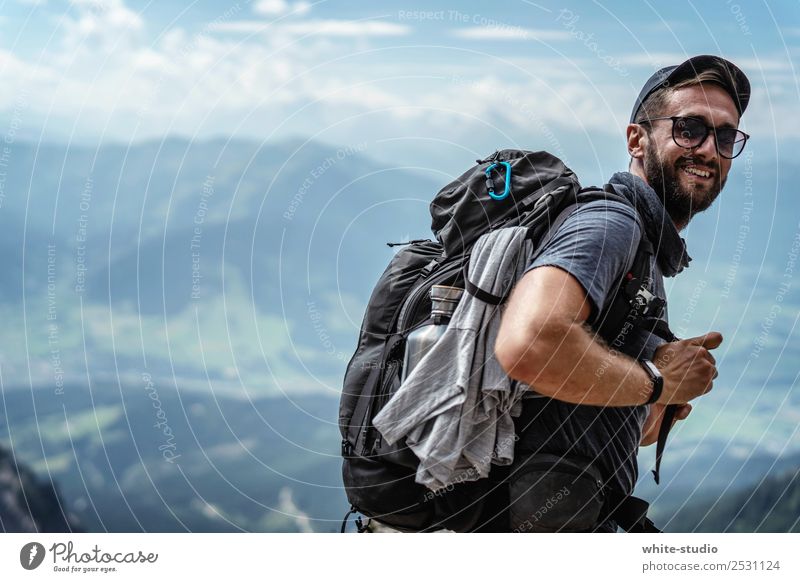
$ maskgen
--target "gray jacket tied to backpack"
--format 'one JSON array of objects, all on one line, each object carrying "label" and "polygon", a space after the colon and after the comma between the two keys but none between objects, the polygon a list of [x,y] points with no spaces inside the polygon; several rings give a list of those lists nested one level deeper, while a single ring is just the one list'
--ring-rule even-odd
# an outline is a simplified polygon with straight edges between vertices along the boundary
[{"label": "gray jacket tied to backpack", "polygon": [[[413,370],[375,419],[374,425],[391,445],[405,437],[406,443],[420,460],[415,481],[435,491],[462,482],[488,477],[491,464],[508,465],[512,463],[516,437],[512,417],[520,416],[520,398],[528,389],[527,385],[511,381],[494,356],[494,345],[500,324],[502,306],[485,302],[469,292],[464,294],[443,335]],[[527,236],[528,228],[513,227],[495,230],[479,238],[473,249],[467,274],[472,284],[493,295],[504,296],[522,275],[531,258],[533,244]]]}]

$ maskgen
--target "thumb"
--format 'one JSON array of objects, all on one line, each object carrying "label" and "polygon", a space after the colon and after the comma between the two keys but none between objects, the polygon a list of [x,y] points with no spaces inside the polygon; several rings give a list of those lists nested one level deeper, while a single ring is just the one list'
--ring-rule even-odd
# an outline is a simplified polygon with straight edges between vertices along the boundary
[{"label": "thumb", "polygon": [[715,349],[723,342],[723,336],[718,332],[710,332],[703,335],[691,338],[687,341],[691,344],[701,346],[707,349]]}]

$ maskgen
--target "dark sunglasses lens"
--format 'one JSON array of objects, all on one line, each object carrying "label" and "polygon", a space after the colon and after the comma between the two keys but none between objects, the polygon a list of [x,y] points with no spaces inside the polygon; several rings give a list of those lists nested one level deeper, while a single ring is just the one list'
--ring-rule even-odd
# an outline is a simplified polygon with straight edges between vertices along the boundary
[{"label": "dark sunglasses lens", "polygon": [[732,129],[722,129],[717,131],[717,141],[719,150],[721,155],[727,158],[733,158],[739,155],[743,149],[746,142],[746,138],[745,134],[738,130]]},{"label": "dark sunglasses lens", "polygon": [[673,128],[673,138],[678,145],[685,148],[690,148],[695,147],[703,141],[707,134],[707,128],[701,121],[691,118],[679,118],[675,120]]}]

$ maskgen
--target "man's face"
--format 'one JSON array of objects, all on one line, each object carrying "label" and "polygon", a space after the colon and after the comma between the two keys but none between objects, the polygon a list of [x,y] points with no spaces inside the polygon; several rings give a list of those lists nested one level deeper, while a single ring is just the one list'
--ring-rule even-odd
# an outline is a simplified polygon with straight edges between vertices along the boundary
[{"label": "man's face", "polygon": [[[645,149],[643,163],[646,181],[661,197],[670,216],[679,229],[685,227],[694,215],[709,208],[724,186],[732,162],[717,153],[714,133],[710,133],[699,147],[688,149],[678,146],[672,136],[672,121],[668,119],[652,121]],[[676,90],[671,94],[666,108],[659,117],[688,116],[702,118],[709,127],[738,126],[738,114],[732,99],[725,90],[715,84],[700,84]],[[705,177],[692,173],[692,169],[709,172],[709,176]]]}]

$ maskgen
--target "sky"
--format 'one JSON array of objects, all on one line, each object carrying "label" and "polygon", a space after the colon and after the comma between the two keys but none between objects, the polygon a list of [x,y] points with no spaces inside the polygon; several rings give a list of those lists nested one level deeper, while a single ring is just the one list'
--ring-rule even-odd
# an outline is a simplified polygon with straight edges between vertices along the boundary
[{"label": "sky", "polygon": [[754,90],[751,105],[740,126],[764,146],[778,151],[777,143],[794,140],[800,129],[800,91],[795,64],[800,53],[800,4],[796,1],[744,2],[740,0],[613,2],[511,0],[507,2],[379,2],[283,0],[173,2],[132,0],[0,0],[0,130],[19,139],[88,143],[131,142],[177,135],[193,139],[236,136],[268,141],[300,136],[338,144],[415,138],[453,143],[520,142],[534,135],[549,141],[547,149],[567,150],[572,138],[623,135],[633,100],[647,77],[658,67],[677,63],[694,54],[718,54],[733,61],[748,73]]}]

